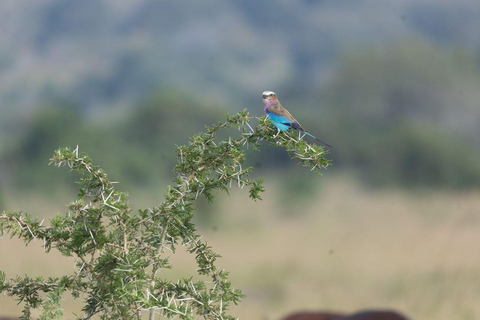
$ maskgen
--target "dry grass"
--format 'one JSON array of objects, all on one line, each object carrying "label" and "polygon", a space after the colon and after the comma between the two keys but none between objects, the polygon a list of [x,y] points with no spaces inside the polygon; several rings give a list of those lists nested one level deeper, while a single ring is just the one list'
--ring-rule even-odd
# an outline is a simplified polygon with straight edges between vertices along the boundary
[{"label": "dry grass", "polygon": [[[370,191],[364,190],[350,180],[326,175],[322,180],[322,189],[303,204],[291,204],[289,216],[278,214],[284,209],[275,203],[283,196],[276,185],[268,185],[263,202],[250,202],[245,191],[233,192],[232,197],[219,197],[219,220],[215,228],[205,227],[201,231],[210,245],[223,256],[218,264],[230,271],[234,285],[242,289],[248,296],[240,305],[232,308],[234,314],[243,319],[278,319],[283,315],[296,310],[335,310],[347,312],[367,308],[392,308],[405,313],[413,319],[459,320],[480,319],[480,250],[480,199],[478,190],[460,193],[444,192],[424,192],[408,193],[396,190]],[[20,241],[0,239],[1,260],[0,269],[6,271],[8,275],[25,274],[57,275],[58,272],[69,273],[73,271],[73,260],[42,253],[40,241],[27,249]],[[192,257],[180,251],[172,257],[172,263],[180,263],[181,267],[173,273],[165,273],[166,278],[189,274],[195,268]],[[0,308],[4,313],[18,312],[19,308],[9,298],[1,297]],[[66,303],[64,308],[71,309],[72,303]]]}]

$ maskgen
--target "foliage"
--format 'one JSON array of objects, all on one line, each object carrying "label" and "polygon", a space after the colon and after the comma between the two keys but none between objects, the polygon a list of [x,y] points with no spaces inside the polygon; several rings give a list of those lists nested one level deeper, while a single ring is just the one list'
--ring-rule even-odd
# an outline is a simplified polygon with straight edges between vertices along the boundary
[{"label": "foliage", "polygon": [[[289,90],[297,96],[307,96],[317,92],[319,83],[326,78],[341,49],[352,47],[356,49],[372,43],[384,43],[388,46],[397,39],[414,36],[428,39],[433,42],[468,48],[474,52],[480,48],[480,43],[476,30],[480,29],[480,20],[473,18],[479,13],[474,0],[455,2],[446,1],[422,3],[412,0],[402,1],[395,6],[383,5],[367,1],[299,1],[249,0],[238,2],[220,2],[212,0],[180,2],[140,0],[128,7],[117,1],[50,1],[36,1],[30,10],[24,10],[23,3],[16,1],[2,10],[13,10],[8,32],[1,32],[0,69],[4,83],[0,87],[0,105],[5,106],[5,114],[29,114],[25,109],[52,95],[67,95],[88,108],[129,103],[153,91],[159,84],[185,88],[201,99],[210,98],[211,94],[234,101],[253,102],[251,94],[266,84],[280,92]],[[0,130],[10,123],[11,116],[0,117]],[[23,61],[29,61],[31,67],[20,67]]]},{"label": "foliage", "polygon": [[[35,114],[30,125],[13,140],[11,148],[5,148],[0,154],[0,172],[10,187],[24,191],[28,189],[47,190],[51,193],[71,185],[70,181],[65,181],[59,173],[53,169],[44,165],[54,149],[66,145],[79,145],[88,150],[90,155],[103,167],[108,167],[110,176],[122,181],[123,184],[145,187],[150,187],[169,174],[175,162],[175,155],[167,152],[179,141],[185,141],[191,133],[202,130],[206,121],[218,120],[218,111],[186,94],[171,90],[167,92],[161,90],[154,95],[145,100],[130,112],[118,112],[116,117],[96,115],[93,119],[81,112],[79,105],[62,101],[58,101],[47,105]],[[181,121],[182,127],[177,125]]]},{"label": "foliage", "polygon": [[464,52],[417,41],[405,41],[389,47],[378,46],[355,52],[350,52],[344,59],[335,78],[325,92],[326,102],[331,106],[330,113],[324,116],[330,120],[325,125],[335,132],[336,162],[355,168],[365,182],[375,185],[394,184],[406,186],[441,187],[467,187],[480,184],[478,157],[480,152],[480,128],[479,124],[480,110],[478,106],[480,79],[480,71],[473,58]]},{"label": "foliage", "polygon": [[[5,273],[0,273],[0,291],[24,303],[23,320],[32,317],[32,309],[42,309],[41,319],[59,319],[62,315],[60,302],[62,294],[69,292],[76,298],[82,297],[84,301],[81,318],[90,318],[97,314],[103,319],[141,319],[142,313],[149,312],[151,320],[157,313],[169,318],[193,319],[196,315],[207,319],[234,319],[227,313],[230,303],[237,304],[244,296],[240,290],[234,289],[228,277],[228,272],[218,267],[216,261],[220,257],[196,231],[192,222],[194,202],[200,195],[212,201],[217,190],[228,192],[229,186],[248,187],[251,200],[259,200],[264,189],[261,178],[255,181],[248,178],[253,167],[245,167],[245,147],[250,146],[258,150],[262,139],[285,148],[291,156],[317,173],[331,163],[324,157],[328,153],[320,146],[308,144],[294,133],[287,133],[274,137],[275,129],[262,117],[253,129],[249,124],[250,119],[246,110],[232,116],[227,116],[227,120],[207,128],[206,132],[197,134],[190,138],[189,144],[177,148],[178,162],[174,169],[176,173],[175,184],[169,186],[163,202],[155,207],[134,212],[129,206],[127,194],[117,190],[104,171],[93,164],[91,158],[75,149],[63,148],[56,150],[50,161],[56,166],[66,166],[80,174],[78,198],[70,203],[68,212],[54,217],[48,226],[28,213],[16,212],[3,212],[0,217],[0,231],[23,239],[27,246],[33,239],[43,239],[45,252],[55,249],[64,255],[76,257],[76,273],[56,278],[48,278],[24,276],[7,279]],[[159,273],[161,269],[172,268],[166,255],[166,250],[176,251],[179,245],[184,246],[196,258],[198,276],[207,276],[211,281],[194,281],[194,276],[174,282],[163,279]],[[219,132],[228,127],[238,128],[241,134],[239,138],[215,141]]]},{"label": "foliage", "polygon": [[[330,83],[316,94],[308,91],[304,94],[294,86],[281,91],[281,101],[287,107],[295,108],[295,117],[315,135],[334,145],[336,169],[352,168],[366,184],[376,186],[395,185],[399,186],[465,188],[480,185],[478,158],[480,151],[480,109],[477,102],[480,98],[480,71],[474,58],[464,51],[419,40],[407,40],[386,46],[379,44],[360,50],[347,51],[332,74]],[[134,107],[121,112],[103,114],[85,111],[79,103],[74,110],[65,102],[35,113],[25,130],[9,140],[10,148],[0,145],[0,173],[2,180],[18,193],[28,188],[53,192],[51,185],[62,191],[68,185],[54,168],[45,167],[45,160],[57,146],[80,144],[102,167],[108,167],[110,176],[126,185],[133,195],[140,188],[151,190],[167,177],[171,176],[171,168],[177,160],[168,150],[202,128],[207,121],[218,121],[219,107],[190,92],[163,89]],[[269,170],[285,169],[290,158],[281,150],[270,146],[267,152],[249,154],[249,164],[262,164]],[[447,141],[444,148],[436,145],[440,138]],[[243,102],[229,97],[232,107]],[[260,98],[250,95],[258,105],[261,111]]]}]

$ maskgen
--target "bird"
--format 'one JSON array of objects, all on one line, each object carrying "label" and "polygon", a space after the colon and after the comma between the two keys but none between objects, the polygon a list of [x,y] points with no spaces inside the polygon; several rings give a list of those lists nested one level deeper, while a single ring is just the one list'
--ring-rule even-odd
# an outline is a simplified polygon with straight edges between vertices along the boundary
[{"label": "bird", "polygon": [[262,98],[264,105],[264,110],[267,116],[267,117],[278,130],[277,134],[281,131],[285,131],[291,128],[299,130],[328,147],[332,147],[332,146],[320,140],[305,130],[295,118],[291,115],[289,111],[284,108],[280,103],[275,93],[271,91],[264,91]]}]

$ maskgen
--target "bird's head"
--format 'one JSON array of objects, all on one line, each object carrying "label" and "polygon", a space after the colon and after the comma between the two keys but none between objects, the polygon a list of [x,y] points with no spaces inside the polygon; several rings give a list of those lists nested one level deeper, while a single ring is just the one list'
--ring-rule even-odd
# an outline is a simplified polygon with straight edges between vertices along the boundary
[{"label": "bird's head", "polygon": [[272,105],[278,101],[277,97],[275,93],[271,91],[264,91],[262,97],[262,98],[264,105]]}]

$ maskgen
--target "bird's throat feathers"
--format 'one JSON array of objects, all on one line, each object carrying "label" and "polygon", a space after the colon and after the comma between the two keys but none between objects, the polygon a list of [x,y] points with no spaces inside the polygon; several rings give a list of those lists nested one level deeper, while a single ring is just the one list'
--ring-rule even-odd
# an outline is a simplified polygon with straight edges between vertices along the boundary
[{"label": "bird's throat feathers", "polygon": [[273,100],[268,100],[264,102],[264,110],[267,115],[268,112],[268,108],[277,104],[279,104],[278,100],[276,99],[271,99]]}]

